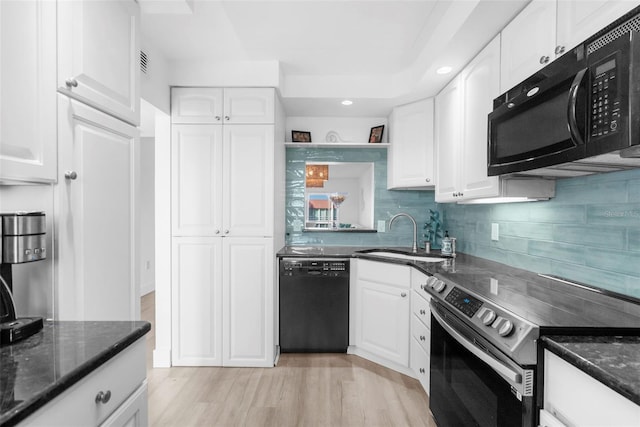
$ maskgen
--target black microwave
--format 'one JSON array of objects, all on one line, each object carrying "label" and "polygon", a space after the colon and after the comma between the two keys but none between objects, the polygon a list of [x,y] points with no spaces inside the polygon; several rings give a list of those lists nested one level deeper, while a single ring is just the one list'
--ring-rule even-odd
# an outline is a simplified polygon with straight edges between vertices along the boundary
[{"label": "black microwave", "polygon": [[568,52],[508,92],[494,100],[494,110],[488,115],[488,172],[490,176],[523,172],[561,164],[626,149],[640,144],[640,31],[640,15],[615,26],[613,30],[592,38]]}]

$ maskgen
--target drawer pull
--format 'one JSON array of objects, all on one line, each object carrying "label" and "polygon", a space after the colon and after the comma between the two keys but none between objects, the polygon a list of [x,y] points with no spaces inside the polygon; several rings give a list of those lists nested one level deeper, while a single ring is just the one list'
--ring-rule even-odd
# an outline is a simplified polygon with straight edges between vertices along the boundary
[{"label": "drawer pull", "polygon": [[108,390],[105,392],[101,391],[96,394],[95,401],[97,403],[101,403],[105,404],[108,403],[111,397],[111,392],[112,391]]}]

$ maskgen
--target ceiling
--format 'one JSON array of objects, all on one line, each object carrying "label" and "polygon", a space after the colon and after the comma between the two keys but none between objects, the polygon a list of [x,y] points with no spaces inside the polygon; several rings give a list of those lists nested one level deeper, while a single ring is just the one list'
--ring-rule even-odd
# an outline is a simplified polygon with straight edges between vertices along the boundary
[{"label": "ceiling", "polygon": [[[299,0],[278,1],[266,0],[145,0],[141,2],[143,12],[141,22],[143,37],[159,49],[170,64],[208,62],[252,64],[262,61],[277,61],[280,74],[279,87],[288,115],[307,116],[386,116],[393,106],[434,95],[485,45],[497,34],[500,30],[530,0],[367,0],[363,1]],[[434,71],[444,65],[452,66],[453,73],[443,76]],[[339,101],[349,98],[355,103],[349,108],[342,106]]]}]

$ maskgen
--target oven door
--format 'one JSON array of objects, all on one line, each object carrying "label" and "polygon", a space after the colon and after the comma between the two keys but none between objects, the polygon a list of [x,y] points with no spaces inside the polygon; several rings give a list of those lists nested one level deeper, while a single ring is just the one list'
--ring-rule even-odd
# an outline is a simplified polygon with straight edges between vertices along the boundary
[{"label": "oven door", "polygon": [[455,426],[510,427],[522,426],[531,427],[535,425],[533,386],[534,374],[533,369],[523,369],[505,356],[440,304],[432,301],[431,357],[430,374],[430,409],[439,427]]}]

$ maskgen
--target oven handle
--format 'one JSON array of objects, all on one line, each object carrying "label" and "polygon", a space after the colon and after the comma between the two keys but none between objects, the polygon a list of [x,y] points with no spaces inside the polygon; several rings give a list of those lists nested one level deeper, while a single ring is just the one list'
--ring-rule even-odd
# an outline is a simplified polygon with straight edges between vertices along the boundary
[{"label": "oven handle", "polygon": [[584,141],[579,132],[576,115],[577,105],[577,96],[579,87],[585,75],[587,68],[586,68],[579,71],[576,75],[572,83],[569,93],[569,101],[567,110],[568,124],[572,140],[576,146],[584,144]]},{"label": "oven handle", "polygon": [[445,331],[449,333],[452,337],[469,351],[487,364],[498,373],[505,378],[516,384],[522,383],[522,376],[486,353],[478,348],[448,324],[435,310],[431,310],[431,313]]}]

